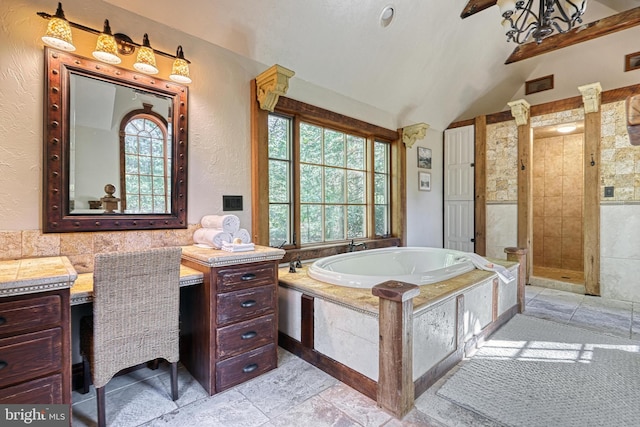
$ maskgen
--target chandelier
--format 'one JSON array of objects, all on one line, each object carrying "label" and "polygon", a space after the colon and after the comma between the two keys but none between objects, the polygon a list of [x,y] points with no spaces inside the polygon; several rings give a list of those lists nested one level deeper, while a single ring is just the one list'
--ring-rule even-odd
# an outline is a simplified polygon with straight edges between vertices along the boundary
[{"label": "chandelier", "polygon": [[582,16],[585,12],[587,0],[496,0],[500,13],[504,19],[502,23],[503,27],[506,31],[507,41],[512,41],[518,44],[523,44],[533,39],[539,44],[542,40],[555,32],[562,33],[568,32],[578,23],[582,23]]}]

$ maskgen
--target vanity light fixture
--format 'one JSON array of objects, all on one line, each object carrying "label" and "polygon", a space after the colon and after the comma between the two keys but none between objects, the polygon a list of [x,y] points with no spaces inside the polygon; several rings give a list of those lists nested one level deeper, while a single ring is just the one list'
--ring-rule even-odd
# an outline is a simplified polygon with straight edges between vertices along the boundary
[{"label": "vanity light fixture", "polygon": [[66,20],[60,1],[54,16],[44,12],[36,12],[39,16],[49,21],[46,34],[42,38],[43,42],[48,45],[61,50],[72,51],[76,49],[72,42],[71,27],[99,36],[93,54],[96,59],[109,64],[120,64],[121,58],[117,55],[131,55],[138,49],[137,58],[133,68],[147,74],[157,74],[159,71],[156,65],[155,55],[157,54],[174,60],[170,79],[178,83],[187,84],[192,82],[189,73],[189,67],[190,61],[184,58],[184,54],[180,45],[175,55],[151,48],[149,41],[148,34],[144,34],[143,43],[138,44],[125,34],[120,33],[112,34],[109,21],[105,20],[103,32],[98,30]]},{"label": "vanity light fixture", "polygon": [[175,60],[173,64],[170,79],[179,83],[188,84],[192,82],[191,78],[190,78],[188,61],[185,60],[182,46],[178,46]]},{"label": "vanity light fixture", "polygon": [[75,51],[76,49],[72,41],[72,36],[70,23],[66,19],[60,1],[54,16],[50,16],[50,20],[48,24],[46,33],[42,38],[43,42],[53,47],[67,51]]},{"label": "vanity light fixture", "polygon": [[155,55],[153,50],[150,45],[149,38],[146,32],[143,37],[143,45],[139,47],[136,62],[133,66],[139,71],[148,74],[157,74],[159,71],[156,65]]},{"label": "vanity light fixture", "polygon": [[111,32],[111,30],[108,19],[105,19],[104,24],[104,29],[98,38],[95,51],[93,52],[93,56],[97,59],[106,63],[113,64],[118,64],[121,62],[121,58],[117,55],[118,49],[117,43],[115,38]]}]

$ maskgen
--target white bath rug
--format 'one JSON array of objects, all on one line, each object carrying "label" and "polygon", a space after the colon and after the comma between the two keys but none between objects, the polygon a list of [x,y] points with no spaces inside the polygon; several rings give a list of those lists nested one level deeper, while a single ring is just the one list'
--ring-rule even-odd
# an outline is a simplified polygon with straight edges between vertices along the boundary
[{"label": "white bath rug", "polygon": [[492,336],[471,359],[462,363],[457,371],[442,385],[437,394],[461,406],[507,426],[537,427],[640,426],[640,342],[598,333],[546,320],[521,315],[517,315]]}]

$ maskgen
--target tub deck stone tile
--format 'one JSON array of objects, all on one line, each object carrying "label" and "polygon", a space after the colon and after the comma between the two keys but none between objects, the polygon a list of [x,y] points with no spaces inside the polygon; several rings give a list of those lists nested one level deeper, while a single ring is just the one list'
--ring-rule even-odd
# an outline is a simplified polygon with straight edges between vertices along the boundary
[{"label": "tub deck stone tile", "polygon": [[[279,285],[342,304],[345,304],[377,316],[379,308],[379,298],[373,295],[370,288],[353,288],[335,285],[319,281],[310,277],[307,272],[308,265],[298,268],[295,273],[290,273],[286,267],[279,268]],[[497,275],[493,272],[480,270],[474,270],[456,277],[436,283],[420,286],[420,294],[413,299],[414,311],[425,308],[459,292],[463,289],[485,281],[492,277]],[[508,268],[514,267],[516,263],[501,260],[498,262]]]}]

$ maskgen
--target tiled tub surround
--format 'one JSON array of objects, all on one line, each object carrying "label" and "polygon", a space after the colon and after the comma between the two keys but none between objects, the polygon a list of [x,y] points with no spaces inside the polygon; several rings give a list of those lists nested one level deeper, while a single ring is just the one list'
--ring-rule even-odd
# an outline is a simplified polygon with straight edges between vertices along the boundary
[{"label": "tiled tub surround", "polygon": [[[317,281],[307,275],[308,263],[293,273],[282,267],[279,273],[279,317],[280,345],[312,363],[320,362],[318,366],[375,400],[379,372],[379,299],[373,295],[371,289],[348,288]],[[416,388],[416,397],[425,390],[483,336],[517,312],[517,280],[505,285],[493,272],[474,270],[457,277],[430,285],[420,286],[420,294],[413,299],[412,371],[411,376]],[[517,277],[518,263],[502,262]],[[311,348],[305,348],[311,323],[312,329]]]},{"label": "tiled tub surround", "polygon": [[27,403],[48,404],[71,403],[70,319],[69,290],[77,276],[67,257],[42,257],[44,258],[0,261],[0,358],[2,362],[2,372],[0,376],[0,403],[23,404]]}]

